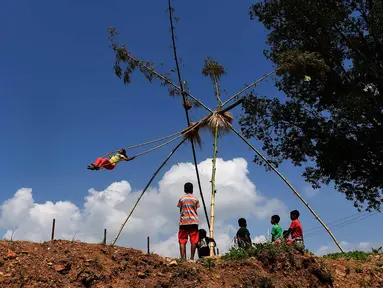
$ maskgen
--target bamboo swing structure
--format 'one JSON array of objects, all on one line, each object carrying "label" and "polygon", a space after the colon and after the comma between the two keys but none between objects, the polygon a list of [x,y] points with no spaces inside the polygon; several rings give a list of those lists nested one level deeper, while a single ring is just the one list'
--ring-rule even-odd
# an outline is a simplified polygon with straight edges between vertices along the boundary
[{"label": "bamboo swing structure", "polygon": [[[186,108],[186,104],[185,89],[184,89],[177,55],[177,50],[175,41],[175,37],[173,21],[173,9],[171,6],[171,0],[168,0],[169,19],[171,28],[172,42],[174,58],[176,66],[177,75],[179,83],[180,90],[183,100],[183,104],[187,122],[189,128],[190,126],[190,119],[188,109]],[[198,132],[194,135],[194,139],[192,136],[191,143],[192,151],[197,180],[201,198],[204,210],[206,219],[208,219],[208,215],[203,195],[201,182],[200,179],[197,161],[195,149],[194,144],[196,141],[200,146],[201,144],[200,138]],[[210,229],[210,225],[208,224],[208,225]]]},{"label": "bamboo swing structure", "polygon": [[[183,100],[188,127],[181,131],[181,135],[177,136],[178,132],[170,136],[147,142],[152,143],[170,138],[175,135],[175,138],[160,145],[166,145],[184,136],[183,140],[176,146],[157,169],[139,196],[133,207],[127,216],[113,242],[113,246],[118,239],[125,225],[130,218],[142,197],[156,176],[167,162],[183,143],[189,140],[192,146],[193,157],[200,193],[209,227],[210,237],[214,238],[215,205],[216,191],[216,161],[218,150],[218,138],[226,132],[233,132],[255,152],[285,183],[321,224],[340,250],[344,252],[340,244],[327,226],[305,200],[281,173],[249,142],[235,129],[232,126],[233,116],[228,112],[243,102],[241,98],[229,106],[223,108],[232,101],[239,98],[245,92],[276,72],[272,71],[248,85],[232,96],[224,102],[221,101],[218,80],[225,73],[222,66],[214,61],[205,61],[205,66],[203,72],[204,76],[209,76],[213,81],[215,89],[215,95],[217,99],[217,106],[216,110],[212,110],[189,92],[184,89],[177,57],[173,20],[173,9],[171,5],[171,0],[168,0],[169,16],[171,31],[174,57],[179,85],[174,84],[170,79],[157,72],[154,68],[150,67],[127,52],[126,57],[132,60],[140,67],[141,71],[147,71],[159,79],[164,81],[179,91],[183,98]],[[194,143],[201,143],[201,139],[199,134],[202,129],[208,129],[212,133],[214,142],[213,147],[211,186],[210,221],[209,220],[202,192],[195,151]],[[196,123],[191,123],[186,105],[186,97],[189,97],[210,113]],[[214,255],[214,247],[210,246],[210,256]],[[137,145],[130,147],[138,147]]]},{"label": "bamboo swing structure", "polygon": [[137,200],[129,213],[126,218],[121,227],[112,244],[114,246],[119,237],[124,227],[129,219],[133,213],[139,202],[144,194],[150,186],[150,185],[162,168],[183,143],[188,139],[184,138],[170,153],[165,159],[155,172],[139,196]]}]

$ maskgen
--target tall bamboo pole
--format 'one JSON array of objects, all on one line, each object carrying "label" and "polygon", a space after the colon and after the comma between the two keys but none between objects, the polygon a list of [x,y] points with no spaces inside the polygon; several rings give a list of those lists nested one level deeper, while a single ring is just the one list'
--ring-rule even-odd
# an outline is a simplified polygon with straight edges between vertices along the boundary
[{"label": "tall bamboo pole", "polygon": [[[168,0],[169,18],[171,29],[172,42],[174,58],[176,66],[176,68],[179,84],[180,91],[183,99],[184,108],[188,127],[190,127],[190,119],[188,110],[186,107],[186,99],[185,94],[188,94],[190,96],[184,88],[181,76],[181,74],[177,54],[173,21],[173,12],[171,4],[171,0]],[[210,223],[209,225],[208,215],[202,189],[202,187],[198,167],[194,143],[191,139],[191,143],[193,158],[194,165],[196,173],[197,181],[204,210],[206,219],[210,230]],[[198,101],[201,105],[203,103]]]},{"label": "tall bamboo pole", "polygon": [[[214,220],[215,214],[215,198],[216,190],[215,186],[216,166],[217,147],[218,133],[218,123],[217,123],[214,130],[214,146],[213,150],[212,169],[211,185],[212,189],[211,199],[210,222],[210,238],[214,239]],[[214,256],[214,246],[210,244],[210,256]]]},{"label": "tall bamboo pole", "polygon": [[[218,145],[218,140],[219,126],[217,121],[214,131],[213,157],[212,162],[212,171],[211,184],[212,190],[211,199],[210,222],[210,228],[209,230],[210,238],[214,239],[214,231],[215,209],[215,200],[216,188],[215,184],[216,170],[216,161]],[[217,99],[217,111],[220,111],[222,103],[220,97],[220,92],[217,78],[215,76],[214,78],[215,92]],[[214,256],[214,246],[210,244],[210,256]]]},{"label": "tall bamboo pole", "polygon": [[119,231],[112,244],[113,245],[115,244],[119,237],[125,225],[131,216],[133,212],[137,206],[140,200],[156,176],[163,167],[180,146],[188,139],[186,138],[184,138],[170,153],[163,162],[158,168],[153,175],[138,198],[133,207],[126,218]]},{"label": "tall bamboo pole", "polygon": [[272,164],[252,145],[235,129],[231,127],[232,131],[240,137],[257,155],[262,158],[263,161],[281,178],[301,201],[309,210],[319,222],[325,229],[333,240],[340,250],[341,252],[345,252],[344,251],[340,244],[327,226],[319,217],[306,201],[304,199],[295,189],[289,182]]}]

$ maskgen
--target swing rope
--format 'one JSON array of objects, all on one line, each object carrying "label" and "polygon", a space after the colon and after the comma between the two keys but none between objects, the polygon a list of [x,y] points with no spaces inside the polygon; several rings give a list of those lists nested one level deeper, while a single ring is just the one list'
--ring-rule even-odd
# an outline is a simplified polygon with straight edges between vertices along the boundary
[{"label": "swing rope", "polygon": [[[193,129],[197,128],[202,122],[201,121],[197,123],[196,123],[193,125],[192,125],[186,129],[184,129],[172,135],[176,135],[177,133],[181,133],[181,134],[161,144],[147,150],[139,153],[133,156],[131,156],[135,158],[144,155],[160,148],[171,143],[180,138],[184,136],[185,136],[185,134]],[[106,164],[100,167],[102,169],[106,169],[103,167],[109,164]],[[164,137],[161,139],[165,138],[165,139],[170,137],[171,136],[166,136],[166,138]],[[114,152],[109,152],[111,153],[105,154],[108,155]],[[139,144],[137,145],[141,145],[141,146],[143,145]]]},{"label": "swing rope", "polygon": [[[179,134],[182,134],[179,136],[181,136],[186,133],[195,128],[194,124],[193,126],[186,128],[188,129],[183,129],[179,131],[174,133],[157,139],[142,143],[134,145],[124,148],[125,150],[129,150],[131,149],[140,147],[144,146],[158,142],[168,139],[175,136]],[[101,158],[105,158],[107,157],[114,153],[116,153],[120,150],[118,149],[119,150],[114,150],[106,154]],[[176,139],[180,138],[178,137],[179,138],[174,138]],[[171,142],[166,142],[169,143]],[[146,154],[145,152],[144,154]]]},{"label": "swing rope", "polygon": [[160,148],[166,145],[171,143],[176,140],[184,136],[182,134],[161,144],[152,148],[137,154],[134,156],[132,157],[138,157],[151,152]]}]

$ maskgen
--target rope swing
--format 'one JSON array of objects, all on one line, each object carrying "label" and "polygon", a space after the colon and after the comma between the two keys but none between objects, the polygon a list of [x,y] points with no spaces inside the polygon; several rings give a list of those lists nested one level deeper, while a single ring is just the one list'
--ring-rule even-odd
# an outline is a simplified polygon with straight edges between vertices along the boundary
[{"label": "rope swing", "polygon": [[[196,124],[192,125],[185,129],[185,128],[172,134],[153,140],[146,142],[134,145],[124,148],[125,150],[129,150],[140,147],[159,142],[173,137],[175,137],[166,142],[149,149],[139,153],[131,157],[138,157],[146,154],[156,150],[171,143],[180,138],[187,135],[187,133],[196,128],[199,124],[197,122],[197,126]],[[105,158],[115,153],[119,152],[119,148],[118,150],[114,150],[109,152],[105,154],[102,158]]]}]

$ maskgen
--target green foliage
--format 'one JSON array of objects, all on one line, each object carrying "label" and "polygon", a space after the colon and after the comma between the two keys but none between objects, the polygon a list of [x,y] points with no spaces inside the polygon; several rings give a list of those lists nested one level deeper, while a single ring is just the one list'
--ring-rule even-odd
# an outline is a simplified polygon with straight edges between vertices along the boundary
[{"label": "green foliage", "polygon": [[323,258],[334,259],[345,259],[350,260],[350,259],[358,261],[365,262],[369,260],[369,256],[373,254],[371,252],[367,252],[355,250],[353,251],[348,252],[340,253],[342,252],[336,253],[331,253],[323,256]]},{"label": "green foliage", "polygon": [[145,61],[141,61],[135,58],[129,51],[126,45],[121,45],[114,39],[118,34],[115,27],[111,27],[108,29],[109,35],[110,45],[114,52],[116,57],[115,60],[114,69],[116,76],[123,79],[124,83],[127,84],[131,83],[131,75],[137,68],[144,74],[148,81],[152,82],[153,78],[156,76],[153,72],[154,66],[154,62]]},{"label": "green foliage", "polygon": [[223,260],[242,260],[247,259],[253,257],[257,258],[263,256],[261,257],[266,257],[271,261],[275,261],[278,254],[285,252],[290,252],[293,248],[289,246],[281,244],[282,245],[274,245],[268,242],[264,243],[254,244],[246,249],[240,248],[232,248],[225,254],[222,257]]},{"label": "green foliage", "polygon": [[[245,99],[243,107],[244,113],[240,122],[242,131],[247,138],[255,138],[263,142],[263,149],[267,154],[272,163],[278,166],[283,160],[289,160],[295,165],[307,165],[303,174],[306,180],[317,188],[324,184],[334,183],[337,190],[344,194],[360,210],[364,207],[368,210],[379,209],[382,202],[383,175],[383,151],[382,147],[383,121],[383,1],[298,0],[284,1],[270,0],[258,1],[251,7],[250,18],[257,18],[268,30],[267,42],[269,49],[265,51],[265,56],[272,61],[276,68],[277,74],[276,86],[286,96],[273,98],[260,95],[248,95]],[[265,165],[261,159],[255,157],[254,162],[260,165]]]},{"label": "green foliage", "polygon": [[228,252],[220,257],[224,260],[241,260],[246,259],[250,257],[246,250],[241,248],[230,248]]},{"label": "green foliage", "polygon": [[357,267],[355,270],[355,272],[359,274],[362,273],[363,273],[363,268],[361,267]]},{"label": "green foliage", "polygon": [[198,264],[199,263],[210,270],[211,270],[211,268],[215,266],[216,262],[216,260],[217,259],[208,257],[204,257],[202,258],[197,260]]},{"label": "green foliage", "polygon": [[[138,69],[151,84],[155,78],[156,79],[159,80],[162,86],[167,88],[169,95],[173,97],[182,95],[179,89],[170,84],[172,83],[174,84],[170,76],[175,73],[177,69],[171,69],[170,71],[166,71],[162,73],[158,73],[154,64],[154,62],[140,60],[137,58],[130,52],[125,44],[119,44],[116,39],[118,35],[117,31],[115,27],[111,27],[108,29],[110,45],[115,55],[114,71],[116,76],[123,80],[124,84],[129,85],[132,80],[132,74]],[[185,91],[188,91],[188,84],[186,80],[183,80],[182,84]],[[188,99],[194,107],[199,107],[198,103],[192,99]],[[162,63],[161,67],[165,66]]]}]

